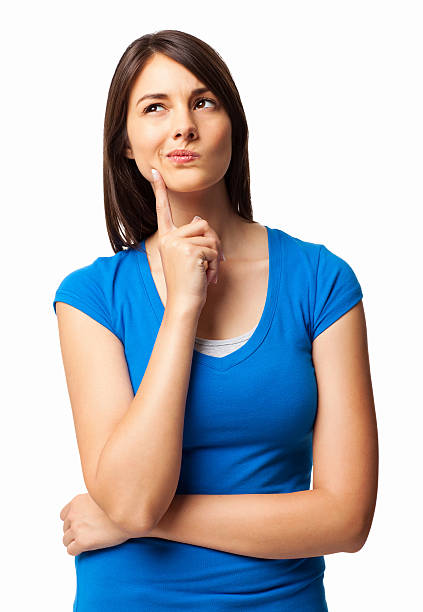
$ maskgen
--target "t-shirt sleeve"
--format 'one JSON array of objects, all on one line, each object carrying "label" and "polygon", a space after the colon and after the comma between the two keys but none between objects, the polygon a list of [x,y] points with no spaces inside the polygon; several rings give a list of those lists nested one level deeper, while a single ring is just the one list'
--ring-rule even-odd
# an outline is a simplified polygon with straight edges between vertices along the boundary
[{"label": "t-shirt sleeve", "polygon": [[111,320],[110,311],[102,284],[104,273],[100,268],[101,258],[99,258],[91,264],[73,271],[63,279],[56,291],[53,302],[53,307],[56,314],[56,302],[60,301],[68,304],[80,310],[107,328],[113,333],[120,338]]},{"label": "t-shirt sleeve", "polygon": [[320,245],[316,276],[315,297],[311,338],[313,342],[317,336],[359,302],[363,296],[362,289],[354,271],[347,262],[327,249],[324,245]]}]

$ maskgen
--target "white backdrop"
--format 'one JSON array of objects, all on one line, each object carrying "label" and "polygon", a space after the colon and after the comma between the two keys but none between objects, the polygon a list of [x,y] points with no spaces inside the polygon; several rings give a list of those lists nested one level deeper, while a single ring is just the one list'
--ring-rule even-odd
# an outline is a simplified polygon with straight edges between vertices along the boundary
[{"label": "white backdrop", "polygon": [[76,493],[85,492],[52,303],[56,288],[65,275],[103,255],[112,255],[104,221],[102,183],[102,133],[107,91],[117,63],[130,41],[159,29],[181,29],[205,40],[224,57],[239,90],[249,123],[252,200],[255,220],[308,241],[324,244],[352,266],[363,288],[374,393],[378,420],[380,452],[379,494],[372,528],[364,548],[355,554],[342,553],[326,556],[325,589],[330,612],[416,609],[421,605],[421,557],[420,448],[422,421],[421,395],[422,287],[421,226],[423,141],[422,40],[422,3],[407,1],[330,1],[176,3],[165,0],[158,2],[16,2],[3,12],[0,38],[2,65],[1,121],[2,125],[2,305],[3,335],[1,459],[3,464],[2,541],[3,572],[2,603],[3,610],[70,611],[75,593],[74,559],[65,549],[59,511]]}]

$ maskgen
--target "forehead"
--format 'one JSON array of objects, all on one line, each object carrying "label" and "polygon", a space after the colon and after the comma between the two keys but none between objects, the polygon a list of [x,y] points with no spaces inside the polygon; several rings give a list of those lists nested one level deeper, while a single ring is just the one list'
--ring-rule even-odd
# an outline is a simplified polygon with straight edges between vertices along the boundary
[{"label": "forehead", "polygon": [[162,54],[154,54],[147,62],[134,81],[130,97],[131,101],[143,95],[153,92],[159,92],[168,94],[169,96],[182,94],[190,95],[192,89],[203,87],[206,85],[184,66],[178,62]]}]

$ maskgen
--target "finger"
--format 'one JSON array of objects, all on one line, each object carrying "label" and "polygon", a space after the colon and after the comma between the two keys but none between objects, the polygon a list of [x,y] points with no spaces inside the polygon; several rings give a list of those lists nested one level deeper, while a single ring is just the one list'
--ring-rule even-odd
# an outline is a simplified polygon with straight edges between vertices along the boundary
[{"label": "finger", "polygon": [[63,544],[67,547],[75,538],[75,537],[71,529],[67,529],[62,539]]},{"label": "finger", "polygon": [[210,229],[206,220],[197,216],[192,219],[190,223],[183,225],[178,228],[178,234],[182,237],[189,237],[201,235],[212,236],[217,237],[217,235],[214,231]]},{"label": "finger", "polygon": [[76,542],[78,541],[74,540],[68,545],[67,550],[68,554],[75,556],[79,555],[82,551],[81,546]]},{"label": "finger", "polygon": [[65,519],[67,513],[71,502],[69,502],[63,507],[60,513],[60,519],[63,520]]},{"label": "finger", "polygon": [[[186,236],[186,241],[197,246],[208,246],[214,249],[215,247],[215,241],[212,237],[206,236]],[[220,241],[217,241],[217,249],[220,253],[219,258],[220,262],[224,260],[224,256],[220,245]]]},{"label": "finger", "polygon": [[208,282],[210,282],[216,277],[217,273],[217,265],[218,251],[212,248],[206,247],[202,247],[198,255],[204,268],[203,261],[206,260],[207,262],[207,267],[206,274]]},{"label": "finger", "polygon": [[159,236],[161,236],[167,233],[175,227],[172,216],[166,185],[161,175],[157,170],[153,169],[152,171],[155,190],[156,206],[157,220]]},{"label": "finger", "polygon": [[64,533],[66,531],[70,528],[71,523],[71,519],[69,518],[65,518],[63,525],[63,529]]},{"label": "finger", "polygon": [[219,246],[216,252],[216,257],[208,262],[208,266],[206,272],[207,280],[208,284],[213,281],[216,284],[218,280],[218,273],[220,262],[222,258],[223,254],[220,244],[220,240],[216,233],[209,225],[207,221],[198,216],[195,216],[190,224],[192,232],[192,225],[200,224],[200,232],[203,228],[203,236],[207,237],[211,237],[215,239]]},{"label": "finger", "polygon": [[178,230],[179,235],[182,237],[192,238],[193,237],[198,238],[202,237],[199,234],[207,238],[211,238],[216,239],[219,251],[219,261],[224,261],[225,257],[223,253],[221,242],[215,231],[210,228],[205,220],[200,217],[196,216],[190,223],[179,227]]}]

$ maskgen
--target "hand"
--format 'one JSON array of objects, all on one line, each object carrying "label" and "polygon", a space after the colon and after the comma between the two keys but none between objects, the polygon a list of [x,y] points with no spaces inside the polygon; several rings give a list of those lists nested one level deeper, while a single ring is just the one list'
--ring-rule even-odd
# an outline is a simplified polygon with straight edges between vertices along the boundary
[{"label": "hand", "polygon": [[63,508],[60,513],[60,518],[64,521],[63,528],[64,534],[63,543],[67,548],[68,554],[75,556],[84,551],[106,548],[120,544],[132,537],[128,532],[124,531],[114,523],[94,501],[88,493],[77,495],[67,504]]},{"label": "hand", "polygon": [[205,219],[195,218],[189,223],[178,228],[174,225],[166,186],[161,174],[157,171],[156,177],[153,181],[153,188],[155,193],[158,230],[158,247],[162,262],[167,289],[167,299],[174,303],[183,304],[201,310],[206,300],[208,283],[212,281],[217,282],[220,262],[223,257],[221,242],[217,234],[209,225]]}]

